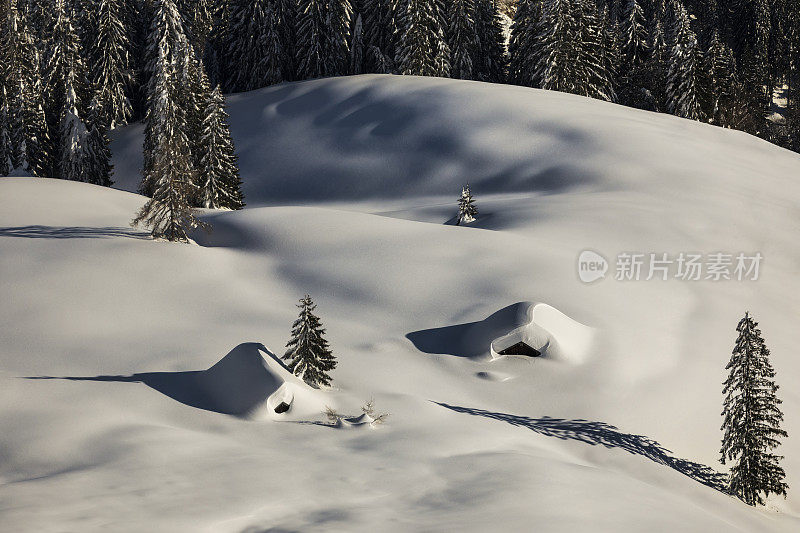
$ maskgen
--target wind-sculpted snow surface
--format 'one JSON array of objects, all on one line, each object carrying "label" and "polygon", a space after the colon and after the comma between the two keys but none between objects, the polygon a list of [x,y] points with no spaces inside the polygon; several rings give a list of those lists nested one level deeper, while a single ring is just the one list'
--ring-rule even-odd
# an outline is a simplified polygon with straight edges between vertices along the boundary
[{"label": "wind-sculpted snow surface", "polygon": [[[214,229],[186,246],[152,240],[129,223],[146,199],[134,193],[59,180],[0,177],[0,529],[18,532],[460,531],[785,533],[800,531],[800,396],[792,381],[800,372],[798,357],[800,156],[738,132],[558,93],[453,80],[387,76],[360,76],[281,85],[228,99],[248,205],[242,212],[200,212]],[[747,309],[758,319],[772,355],[789,436],[780,448],[790,493],[754,510],[718,490],[721,388],[738,321]],[[764,254],[759,281],[664,280],[616,281],[615,261],[619,253],[741,252]],[[260,343],[281,353],[297,314],[297,299],[311,294],[337,362],[331,389],[315,390],[295,380]],[[141,124],[114,131],[115,168],[119,187],[136,190],[141,166]],[[491,357],[491,344],[517,330],[521,340],[540,335],[541,357]],[[593,250],[609,261],[607,278],[583,284],[575,265],[583,250]],[[370,397],[387,422],[375,428],[357,418],[330,429],[326,406],[351,419]],[[459,192],[469,182],[479,217],[467,227],[446,224],[456,213]]]}]

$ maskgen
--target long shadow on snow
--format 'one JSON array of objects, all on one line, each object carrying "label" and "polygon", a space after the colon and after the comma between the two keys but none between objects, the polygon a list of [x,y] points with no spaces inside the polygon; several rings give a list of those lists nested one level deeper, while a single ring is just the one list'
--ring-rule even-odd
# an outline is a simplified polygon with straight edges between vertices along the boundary
[{"label": "long shadow on snow", "polygon": [[57,239],[74,239],[107,238],[121,237],[144,240],[150,240],[150,234],[146,232],[136,231],[131,229],[114,227],[63,227],[35,225],[30,226],[10,227],[0,227],[0,237],[36,238]]},{"label": "long shadow on snow", "polygon": [[533,418],[472,408],[455,406],[434,401],[438,405],[456,412],[489,418],[529,429],[539,434],[564,440],[575,440],[591,445],[602,445],[608,448],[620,448],[634,455],[640,455],[657,463],[667,466],[696,481],[721,492],[726,492],[726,476],[705,465],[675,457],[657,442],[645,436],[624,433],[614,426],[606,423],[579,419],[570,420],[547,417]]},{"label": "long shadow on snow", "polygon": [[[126,375],[68,376],[36,376],[24,378],[32,380],[57,380],[124,383],[141,383],[182,404],[199,409],[224,414],[238,416],[245,415],[265,400],[280,384],[274,382],[263,364],[261,352],[269,354],[277,364],[285,367],[282,362],[276,359],[262,343],[242,343],[229,352],[223,359],[210,369],[197,371],[159,372],[138,373]],[[222,398],[211,395],[208,391],[209,379],[213,384],[226,386],[229,392]],[[236,373],[232,374],[223,369],[223,375],[209,376],[207,375],[220,365],[236,366]]]}]

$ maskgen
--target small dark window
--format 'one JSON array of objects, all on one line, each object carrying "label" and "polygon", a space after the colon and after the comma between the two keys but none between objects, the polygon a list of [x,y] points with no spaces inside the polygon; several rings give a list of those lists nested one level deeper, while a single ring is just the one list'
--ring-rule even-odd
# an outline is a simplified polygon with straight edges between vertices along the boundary
[{"label": "small dark window", "polygon": [[531,357],[538,357],[542,354],[539,351],[531,347],[523,342],[519,342],[499,352],[499,355],[519,355]]},{"label": "small dark window", "polygon": [[280,404],[275,407],[274,411],[279,414],[285,413],[286,412],[290,409],[290,405],[285,402],[281,402]]}]

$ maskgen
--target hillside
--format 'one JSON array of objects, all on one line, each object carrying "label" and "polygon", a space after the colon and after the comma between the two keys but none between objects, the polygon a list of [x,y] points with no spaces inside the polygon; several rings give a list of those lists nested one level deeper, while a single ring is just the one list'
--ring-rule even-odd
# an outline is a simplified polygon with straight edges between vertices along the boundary
[{"label": "hillside", "polygon": [[[16,531],[523,531],[797,531],[800,519],[800,395],[792,380],[800,371],[795,355],[800,223],[800,156],[744,134],[564,94],[462,81],[385,76],[356,76],[282,85],[229,97],[229,107],[248,207],[240,212],[204,212],[214,229],[189,246],[154,241],[128,224],[145,199],[136,194],[142,127],[138,124],[114,132],[117,190],[64,181],[28,178],[0,178],[0,322],[0,522]],[[721,388],[738,321],[747,309],[759,320],[773,357],[789,435],[781,449],[790,494],[756,510],[718,491]],[[620,252],[763,254],[758,281],[615,281],[613,260]],[[338,360],[333,391],[306,390],[278,364],[301,295],[312,294]],[[353,416],[370,397],[389,418],[381,427],[325,427],[324,404]],[[613,261],[606,280],[585,285],[576,274],[577,257],[588,248]],[[492,358],[493,341],[507,337],[535,343],[543,358]],[[467,181],[476,195],[480,218],[469,227],[454,226],[455,200]],[[271,413],[277,400],[293,403],[287,417]]]}]

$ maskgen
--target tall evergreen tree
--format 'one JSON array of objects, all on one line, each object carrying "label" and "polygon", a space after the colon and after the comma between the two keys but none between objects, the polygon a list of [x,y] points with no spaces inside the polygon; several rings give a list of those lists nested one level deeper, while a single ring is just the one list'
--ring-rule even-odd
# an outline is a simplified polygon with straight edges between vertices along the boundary
[{"label": "tall evergreen tree", "polygon": [[360,9],[363,15],[363,29],[365,53],[365,69],[370,72],[385,73],[393,71],[396,51],[400,10],[402,0],[362,0]]},{"label": "tall evergreen tree", "polygon": [[182,94],[186,77],[187,56],[192,54],[191,47],[183,31],[181,19],[173,0],[156,0],[154,21],[148,40],[149,55],[151,59],[148,107],[145,132],[145,167],[141,190],[152,194],[152,198],[145,204],[133,222],[134,226],[142,224],[150,228],[153,236],[173,241],[187,242],[189,230],[200,225],[191,207],[191,200],[197,196],[196,173],[191,146],[187,136],[188,122]]},{"label": "tall evergreen tree", "polygon": [[286,0],[232,0],[230,7],[229,41],[227,57],[229,58],[228,68],[231,75],[228,82],[231,91],[248,91],[291,79],[293,65],[291,35],[289,31],[294,22],[292,5]]},{"label": "tall evergreen tree", "polygon": [[438,2],[431,0],[406,0],[398,25],[399,37],[396,61],[399,72],[408,75],[448,77],[450,73],[450,51],[448,46],[440,12]]},{"label": "tall evergreen tree", "polygon": [[500,18],[496,0],[476,0],[476,21],[478,41],[478,59],[474,65],[476,80],[500,83],[505,81],[508,62],[503,24]]},{"label": "tall evergreen tree", "polygon": [[83,122],[86,100],[88,93],[86,67],[73,9],[65,0],[55,0],[54,11],[54,21],[49,42],[49,60],[46,65],[46,111],[47,125],[52,147],[48,175],[52,177],[62,177],[66,179],[80,179],[72,172],[82,165],[70,159],[80,156],[82,148],[74,144],[76,130],[68,126]]},{"label": "tall evergreen tree", "polygon": [[542,3],[538,0],[519,0],[511,26],[511,35],[509,45],[509,61],[508,78],[510,82],[518,85],[536,87],[537,81],[534,76],[536,65],[537,57],[534,53],[534,49],[539,39],[539,26],[542,15]]},{"label": "tall evergreen tree", "polygon": [[749,132],[756,134],[763,130],[764,122],[772,94],[769,60],[769,45],[771,30],[770,0],[725,0],[727,20],[725,26],[727,33],[727,40],[733,51],[737,62],[739,75],[744,88],[744,95],[751,109],[751,122],[748,128]]},{"label": "tall evergreen tree", "polygon": [[452,0],[448,8],[449,31],[447,32],[448,42],[451,54],[450,59],[450,77],[469,80],[475,78],[476,63],[479,63],[480,43],[477,31],[475,0]]},{"label": "tall evergreen tree", "polygon": [[330,386],[331,378],[328,373],[336,368],[337,363],[329,347],[328,341],[324,338],[325,330],[322,325],[319,317],[314,314],[316,307],[310,296],[306,295],[299,303],[300,312],[297,320],[293,323],[291,337],[287,344],[287,350],[282,359],[289,361],[289,369],[296,375],[300,377],[312,386]]},{"label": "tall evergreen tree", "polygon": [[10,114],[4,87],[0,86],[0,116],[0,176],[9,176],[14,169],[13,157],[14,155],[10,131],[11,127]]},{"label": "tall evergreen tree", "polygon": [[88,53],[90,69],[90,76],[95,92],[96,112],[102,128],[111,129],[127,123],[132,113],[132,107],[126,93],[132,86],[133,79],[130,61],[130,45],[128,31],[125,26],[126,15],[123,3],[119,0],[89,0],[87,8],[91,10],[90,22],[93,28],[93,38],[88,42],[89,48]]},{"label": "tall evergreen tree", "polygon": [[204,208],[239,210],[244,206],[243,197],[233,142],[228,123],[228,116],[225,110],[225,101],[218,85],[210,94],[205,110],[205,115],[200,143],[202,157],[199,166],[199,182],[201,203]]},{"label": "tall evergreen tree", "polygon": [[779,387],[774,382],[775,372],[769,360],[770,353],[758,328],[758,323],[747,313],[737,326],[738,336],[731,358],[726,367],[730,374],[724,383],[723,437],[721,452],[722,464],[732,461],[729,491],[749,505],[764,505],[764,499],[771,494],[785,495],[788,486],[784,481],[785,474],[778,462],[783,458],[770,452],[780,444],[779,439],[788,435],[779,427],[784,417],[779,407],[781,401],[776,394]]},{"label": "tall evergreen tree", "polygon": [[710,44],[705,56],[705,70],[707,77],[707,81],[704,92],[705,115],[710,122],[723,127],[738,128],[746,121],[747,110],[743,108],[740,97],[741,90],[736,71],[736,65],[732,50],[715,33],[711,39]]},{"label": "tall evergreen tree", "polygon": [[295,56],[298,80],[343,75],[348,73],[350,62],[349,46],[352,11],[352,6],[349,0],[299,0],[298,8]]},{"label": "tall evergreen tree", "polygon": [[670,53],[667,77],[667,88],[666,95],[668,112],[680,117],[698,120],[702,119],[702,110],[700,105],[701,57],[696,36],[690,26],[690,16],[679,0],[674,0],[672,7],[673,16],[670,31]]},{"label": "tall evergreen tree", "polygon": [[621,34],[622,40],[621,45],[624,64],[624,70],[629,73],[640,66],[647,58],[647,31],[645,27],[644,11],[637,0],[627,0],[623,18],[620,23]]},{"label": "tall evergreen tree", "polygon": [[0,63],[0,79],[5,86],[9,117],[9,131],[12,147],[12,162],[13,166],[38,176],[47,176],[48,166],[52,159],[51,148],[46,127],[43,106],[43,85],[40,74],[40,55],[29,27],[28,19],[16,0],[8,0],[4,17],[0,22],[0,56],[4,58]]}]

